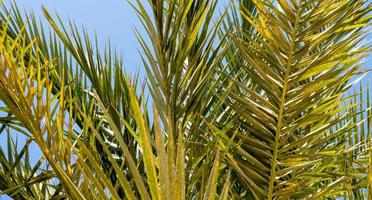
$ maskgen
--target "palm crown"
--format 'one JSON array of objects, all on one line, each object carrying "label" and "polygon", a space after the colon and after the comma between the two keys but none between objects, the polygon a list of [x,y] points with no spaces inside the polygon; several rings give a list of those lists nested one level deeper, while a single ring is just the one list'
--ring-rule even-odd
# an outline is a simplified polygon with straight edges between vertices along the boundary
[{"label": "palm crown", "polygon": [[[132,3],[147,33],[136,33],[142,52],[141,56],[148,81],[142,85],[139,76],[130,77],[124,72],[122,59],[109,47],[102,53],[85,31],[80,31],[73,22],[67,29],[59,18],[52,17],[47,10],[43,9],[45,16],[52,28],[51,35],[32,15],[24,18],[15,5],[1,10],[0,55],[0,99],[1,103],[0,134],[8,134],[8,146],[0,148],[0,191],[15,199],[239,199],[334,199],[341,197],[348,199],[367,199],[372,197],[372,120],[369,89],[360,81],[367,72],[361,65],[369,50],[369,46],[363,43],[370,17],[371,6],[364,0],[328,0],[268,1],[242,0],[234,2],[216,19],[216,0],[149,0],[145,3],[137,0]],[[30,162],[29,144],[33,142],[37,144],[43,155],[37,163]],[[12,136],[18,132],[28,138],[24,146],[19,147]],[[149,105],[148,94],[153,103]]]}]

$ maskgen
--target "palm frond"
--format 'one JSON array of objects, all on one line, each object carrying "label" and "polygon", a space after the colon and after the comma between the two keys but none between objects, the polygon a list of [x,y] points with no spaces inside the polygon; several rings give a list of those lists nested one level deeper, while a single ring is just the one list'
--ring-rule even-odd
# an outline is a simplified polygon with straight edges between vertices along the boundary
[{"label": "palm frond", "polygon": [[[0,134],[7,134],[7,150],[0,148],[0,193],[18,199],[48,198],[57,199],[287,199],[367,199],[371,197],[372,159],[372,124],[370,90],[362,80],[367,71],[361,67],[370,47],[363,43],[370,18],[370,7],[365,0],[340,1],[336,0],[265,1],[241,0],[231,4],[216,20],[217,1],[187,0],[151,0],[145,2],[136,0],[133,5],[145,29],[147,37],[136,31],[142,49],[141,56],[149,81],[145,84],[141,83],[138,75],[132,78],[125,73],[122,60],[109,45],[101,52],[96,40],[92,40],[87,31],[79,28],[72,21],[67,27],[58,16],[54,17],[43,7],[43,13],[53,29],[49,31],[31,15],[23,16],[14,3],[9,10],[5,6],[0,13]],[[37,163],[30,163],[29,143],[36,143],[43,154]],[[27,139],[23,147],[14,140],[16,131]],[[153,110],[149,109],[148,101],[153,103]],[[145,95],[148,88],[150,99]]]},{"label": "palm frond", "polygon": [[[361,103],[357,102],[342,104],[349,101],[345,94],[355,83],[350,81],[356,76],[365,73],[360,67],[361,61],[368,49],[360,43],[366,34],[361,30],[369,21],[367,14],[369,10],[364,1],[339,2],[333,1],[281,1],[267,2],[253,1],[257,10],[257,15],[241,6],[241,13],[253,28],[244,29],[243,25],[239,32],[231,34],[231,38],[238,49],[237,69],[240,73],[239,79],[231,75],[229,80],[234,81],[237,89],[230,91],[226,101],[233,115],[237,115],[237,123],[240,133],[237,141],[241,143],[235,159],[245,171],[236,168],[243,178],[242,183],[255,198],[281,199],[296,198],[316,198],[333,197],[347,191],[347,187],[364,187],[362,179],[357,173],[366,174],[367,162],[359,171],[356,166],[358,162],[354,155],[347,160],[343,155],[355,148],[365,152],[367,139],[362,140],[364,132],[358,131],[365,121],[356,116],[360,115],[347,109],[357,109]],[[343,162],[349,162],[348,166],[343,168],[336,167]],[[255,176],[243,176],[249,171]],[[352,169],[359,172],[354,174],[347,171]],[[353,137],[358,137],[359,141],[354,143]]]}]

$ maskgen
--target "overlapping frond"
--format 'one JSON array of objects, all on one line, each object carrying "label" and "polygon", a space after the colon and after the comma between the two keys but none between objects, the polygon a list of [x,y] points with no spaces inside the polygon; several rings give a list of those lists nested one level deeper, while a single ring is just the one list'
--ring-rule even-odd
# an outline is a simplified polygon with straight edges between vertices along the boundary
[{"label": "overlapping frond", "polygon": [[15,199],[31,199],[36,197],[47,198],[54,195],[57,188],[50,184],[51,181],[55,176],[53,172],[42,166],[45,157],[40,157],[36,163],[32,163],[31,158],[35,157],[30,149],[32,142],[31,138],[23,143],[19,142],[18,138],[14,140],[15,137],[11,134],[10,127],[3,129],[0,134],[6,134],[6,141],[7,145],[6,148],[0,147],[0,185],[1,195],[7,194],[9,196]]},{"label": "overlapping frond", "polygon": [[[253,28],[243,28],[237,33],[232,33],[231,37],[237,49],[236,67],[240,77],[230,76],[237,88],[231,91],[225,103],[233,109],[232,113],[238,116],[239,137],[237,141],[241,141],[236,170],[243,177],[242,182],[254,197],[258,199],[266,198],[271,199],[306,198],[313,199],[336,196],[350,192],[348,188],[366,187],[365,181],[367,162],[363,164],[357,162],[356,156],[344,157],[353,147],[366,153],[367,141],[363,136],[364,132],[357,131],[366,122],[358,117],[358,113],[348,111],[359,108],[361,102],[346,103],[349,99],[346,93],[354,84],[356,76],[365,73],[360,67],[361,61],[368,49],[361,43],[365,34],[362,29],[369,21],[367,14],[370,10],[363,1],[279,1],[269,2],[253,1],[258,13],[253,13],[241,6],[241,13]],[[347,167],[338,167],[345,162],[349,163]],[[353,141],[354,136],[361,139],[357,142]],[[351,174],[349,170],[358,171]],[[251,176],[244,176],[249,172]]]},{"label": "overlapping frond", "polygon": [[[262,1],[242,0],[235,2],[216,20],[217,1],[187,0],[136,0],[133,4],[148,37],[136,32],[142,51],[140,51],[148,79],[147,85],[140,85],[138,75],[132,80],[124,71],[122,61],[109,46],[102,54],[97,44],[91,40],[86,30],[77,28],[74,23],[64,27],[61,19],[56,20],[44,7],[44,14],[52,28],[49,34],[31,14],[26,21],[14,4],[10,10],[4,8],[0,13],[0,134],[8,134],[7,156],[0,147],[0,191],[16,199],[44,198],[97,199],[332,199],[340,197],[347,199],[367,199],[371,197],[372,169],[372,117],[369,85],[358,84],[367,72],[360,66],[370,47],[362,42],[366,34],[364,27],[368,25],[370,8],[364,0],[341,1],[337,0]],[[30,163],[28,145],[33,142],[37,144],[43,155],[35,165]],[[23,133],[27,142],[23,148],[18,148],[12,136],[14,132]],[[145,91],[148,86],[154,108],[148,109]]]},{"label": "overlapping frond", "polygon": [[[217,38],[222,19],[212,24],[217,1],[201,1],[197,0],[171,1],[153,0],[146,4],[141,1],[136,1],[137,5],[134,5],[148,35],[148,40],[139,33],[137,35],[144,53],[142,57],[149,81],[149,87],[152,98],[162,120],[163,130],[167,140],[164,161],[169,174],[163,172],[167,177],[165,183],[170,182],[170,186],[163,186],[171,189],[169,196],[166,192],[167,199],[187,199],[196,197],[208,199],[215,199],[217,188],[222,180],[219,171],[227,171],[227,169],[219,169],[220,155],[214,150],[221,148],[208,129],[202,117],[211,112],[210,107],[216,104],[212,93],[214,89],[210,87],[217,70],[221,65],[222,59],[229,43],[219,42]],[[145,9],[146,5],[150,7],[152,14]]]}]

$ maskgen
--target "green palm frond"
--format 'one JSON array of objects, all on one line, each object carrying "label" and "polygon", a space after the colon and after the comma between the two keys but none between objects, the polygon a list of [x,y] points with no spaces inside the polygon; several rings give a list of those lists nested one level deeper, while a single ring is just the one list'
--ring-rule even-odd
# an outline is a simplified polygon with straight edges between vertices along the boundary
[{"label": "green palm frond", "polygon": [[[66,27],[58,16],[54,17],[43,7],[43,12],[52,29],[48,33],[44,26],[32,15],[23,16],[15,4],[0,11],[0,134],[7,134],[7,148],[0,147],[0,192],[16,199],[230,199],[371,199],[372,175],[372,125],[370,87],[363,78],[367,72],[363,67],[363,60],[369,51],[369,45],[363,43],[367,33],[365,29],[369,22],[371,8],[365,0],[340,1],[336,0],[265,1],[247,0],[234,1],[217,17],[217,1],[187,0],[136,0],[132,4],[144,27],[146,36],[136,31],[137,38],[142,48],[141,57],[149,82],[142,84],[138,75],[131,77],[125,73],[122,60],[108,44],[103,52],[85,29],[80,29],[72,22]],[[30,143],[35,143],[43,154],[37,163],[30,163]],[[14,138],[18,132],[26,139],[25,145],[19,145]],[[147,102],[153,102],[152,110]]]},{"label": "green palm frond", "polygon": [[[167,148],[165,152],[168,156],[167,160],[170,177],[165,182],[170,182],[174,188],[173,199],[193,198],[195,196],[202,198],[215,198],[217,183],[219,176],[219,169],[215,169],[219,164],[218,153],[209,150],[213,148],[219,148],[215,141],[210,140],[205,124],[200,116],[209,112],[211,92],[209,88],[216,70],[221,64],[223,55],[229,43],[217,41],[218,32],[222,22],[222,18],[212,25],[212,17],[217,4],[217,1],[198,1],[189,0],[185,1],[147,1],[152,11],[152,15],[148,14],[143,3],[139,1],[134,5],[151,42],[151,47],[143,36],[137,33],[138,38],[143,49],[144,54],[143,59],[149,82],[150,93],[159,113],[167,140]],[[183,165],[187,165],[185,169],[180,169]]]},{"label": "green palm frond", "polygon": [[18,144],[18,140],[14,141],[9,128],[7,128],[0,134],[5,134],[6,131],[7,139],[7,149],[0,148],[0,163],[1,167],[0,174],[0,186],[1,194],[6,194],[15,199],[21,199],[44,198],[55,195],[56,188],[54,186],[51,182],[54,177],[54,173],[46,168],[42,167],[44,159],[42,156],[37,163],[33,164],[31,162],[30,157],[33,156],[30,152],[30,146],[33,141],[29,138],[19,150],[20,144]]},{"label": "green palm frond", "polygon": [[[369,11],[362,1],[339,2],[331,1],[307,1],[291,2],[283,1],[267,2],[253,1],[257,10],[257,15],[241,6],[241,13],[254,29],[242,27],[239,32],[230,34],[238,56],[234,62],[238,62],[239,79],[230,75],[230,80],[235,82],[236,88],[231,91],[226,101],[227,105],[232,108],[231,113],[238,116],[236,121],[240,133],[237,141],[241,142],[236,159],[239,164],[236,169],[243,178],[242,183],[255,198],[281,199],[296,198],[319,198],[336,196],[347,191],[345,183],[351,187],[364,187],[362,177],[355,174],[366,174],[367,163],[358,163],[354,155],[347,160],[343,155],[354,147],[365,153],[367,140],[361,139],[364,132],[358,131],[365,121],[356,116],[360,114],[347,110],[359,108],[360,102],[350,103],[345,93],[354,84],[351,79],[363,73],[360,62],[368,49],[360,44],[365,34],[361,29],[367,24],[369,19],[366,15]],[[348,166],[344,169],[336,167],[343,162],[349,162]],[[354,174],[347,171],[351,169],[359,171]],[[355,137],[361,138],[358,142],[350,139]],[[251,170],[251,176],[243,176]],[[356,165],[365,166],[357,170]]]}]

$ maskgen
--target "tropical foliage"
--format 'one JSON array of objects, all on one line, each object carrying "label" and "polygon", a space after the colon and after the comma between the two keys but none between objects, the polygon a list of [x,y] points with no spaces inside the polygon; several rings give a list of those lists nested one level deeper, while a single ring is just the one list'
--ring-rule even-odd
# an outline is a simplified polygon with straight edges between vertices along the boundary
[{"label": "tropical foliage", "polygon": [[[219,15],[216,0],[136,0],[131,2],[143,25],[145,33],[135,32],[142,48],[141,55],[147,79],[143,82],[140,75],[130,76],[125,73],[121,57],[108,45],[102,52],[96,41],[90,39],[89,34],[72,23],[67,28],[58,17],[54,17],[43,7],[44,14],[51,28],[50,32],[32,15],[22,15],[17,6],[3,7],[0,13],[0,134],[6,135],[8,145],[0,148],[0,192],[15,199],[255,199],[372,199],[372,119],[369,80],[364,77],[368,70],[362,66],[370,47],[364,43],[370,18],[371,7],[366,0],[281,0],[269,1],[247,0],[234,1]],[[38,162],[30,162],[31,144],[36,144],[43,154]],[[25,144],[17,144],[17,133],[26,138]]]}]

